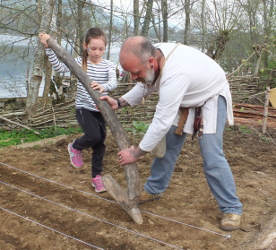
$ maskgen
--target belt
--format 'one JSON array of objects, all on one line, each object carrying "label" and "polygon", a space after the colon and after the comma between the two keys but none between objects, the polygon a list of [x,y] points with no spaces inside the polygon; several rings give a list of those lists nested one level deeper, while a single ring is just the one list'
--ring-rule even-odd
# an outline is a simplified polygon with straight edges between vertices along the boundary
[{"label": "belt", "polygon": [[184,134],[183,133],[183,129],[189,113],[189,108],[181,108],[180,106],[179,111],[180,113],[178,122],[177,127],[175,131],[175,134],[180,135]]},{"label": "belt", "polygon": [[[195,110],[195,114],[193,128],[192,140],[196,136],[199,138],[201,138],[203,133],[203,121],[202,116],[201,107],[197,107]],[[183,133],[183,129],[189,113],[189,108],[179,108],[179,112],[180,112],[179,118],[176,130],[175,129],[175,134],[180,135],[184,134]]]},{"label": "belt", "polygon": [[197,107],[195,110],[195,115],[193,127],[194,131],[193,132],[192,138],[193,140],[196,135],[199,138],[201,138],[203,133],[203,121],[202,116],[201,107]]}]

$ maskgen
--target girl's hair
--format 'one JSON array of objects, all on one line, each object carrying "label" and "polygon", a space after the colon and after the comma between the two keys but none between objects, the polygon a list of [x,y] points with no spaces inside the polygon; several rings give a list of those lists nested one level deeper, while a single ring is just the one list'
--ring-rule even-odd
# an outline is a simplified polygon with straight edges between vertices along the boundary
[{"label": "girl's hair", "polygon": [[[107,38],[103,30],[99,28],[93,27],[89,29],[88,29],[85,35],[84,40],[84,42],[87,46],[91,40],[92,39],[96,39],[101,38],[104,42],[106,47],[107,43]],[[82,61],[82,67],[85,72],[87,69],[87,64],[88,54],[87,50],[83,50]]]}]

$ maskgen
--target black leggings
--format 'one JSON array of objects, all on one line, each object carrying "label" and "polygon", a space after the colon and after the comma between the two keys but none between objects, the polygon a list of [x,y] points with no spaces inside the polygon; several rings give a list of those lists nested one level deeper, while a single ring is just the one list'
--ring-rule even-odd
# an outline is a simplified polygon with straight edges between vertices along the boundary
[{"label": "black leggings", "polygon": [[92,164],[92,178],[97,177],[95,176],[100,175],[103,170],[103,159],[106,147],[104,143],[106,136],[106,124],[104,119],[101,113],[92,111],[85,109],[76,109],[76,118],[84,133],[84,135],[75,140],[73,144],[73,148],[81,150],[88,148],[92,148],[93,152],[92,153],[91,166]]}]

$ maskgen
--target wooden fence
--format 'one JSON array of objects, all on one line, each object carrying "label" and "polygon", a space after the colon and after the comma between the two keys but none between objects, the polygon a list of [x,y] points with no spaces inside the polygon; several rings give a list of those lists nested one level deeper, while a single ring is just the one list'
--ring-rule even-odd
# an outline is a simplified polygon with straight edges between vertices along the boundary
[{"label": "wooden fence", "polygon": [[[21,122],[32,128],[41,128],[47,126],[58,126],[67,127],[77,124],[75,116],[75,108],[74,99],[66,102],[52,106],[48,106],[44,109],[37,110],[36,114],[31,117],[27,122],[26,118],[26,114],[24,111],[13,113],[9,112],[0,114],[2,116],[17,122]],[[246,119],[246,116],[251,116],[248,114],[252,113],[246,104],[252,104],[257,101],[261,102],[264,98],[265,93],[260,93],[260,85],[259,78],[255,77],[241,76],[243,77],[230,77],[229,81],[233,99],[235,105],[234,112],[241,120]],[[126,107],[116,111],[117,114],[122,124],[130,125],[134,121],[138,121],[146,123],[150,123],[153,116],[158,99],[158,94],[156,93],[145,99],[144,103],[134,108]],[[130,83],[118,83],[118,88],[109,94],[114,97],[120,97],[134,86],[136,84]],[[270,108],[269,114],[268,127],[271,124],[276,124],[275,109]],[[14,128],[14,125],[8,123],[0,119],[0,128],[9,129]],[[258,120],[262,117],[263,109],[261,104],[258,109],[258,115],[254,109],[254,113],[258,116]],[[244,113],[245,117],[241,114]]]}]

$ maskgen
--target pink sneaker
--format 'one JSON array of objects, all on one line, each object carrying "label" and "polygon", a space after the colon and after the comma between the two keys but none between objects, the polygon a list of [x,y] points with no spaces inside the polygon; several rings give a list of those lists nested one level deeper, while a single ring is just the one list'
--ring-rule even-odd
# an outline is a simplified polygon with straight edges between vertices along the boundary
[{"label": "pink sneaker", "polygon": [[106,190],[106,189],[103,184],[102,181],[102,177],[99,175],[98,175],[94,178],[92,178],[92,186],[95,187],[95,191],[99,193],[100,192],[105,192]]},{"label": "pink sneaker", "polygon": [[70,160],[72,165],[77,168],[81,168],[84,164],[81,153],[81,150],[74,149],[72,146],[72,144],[71,142],[68,146],[68,151],[70,156]]}]

